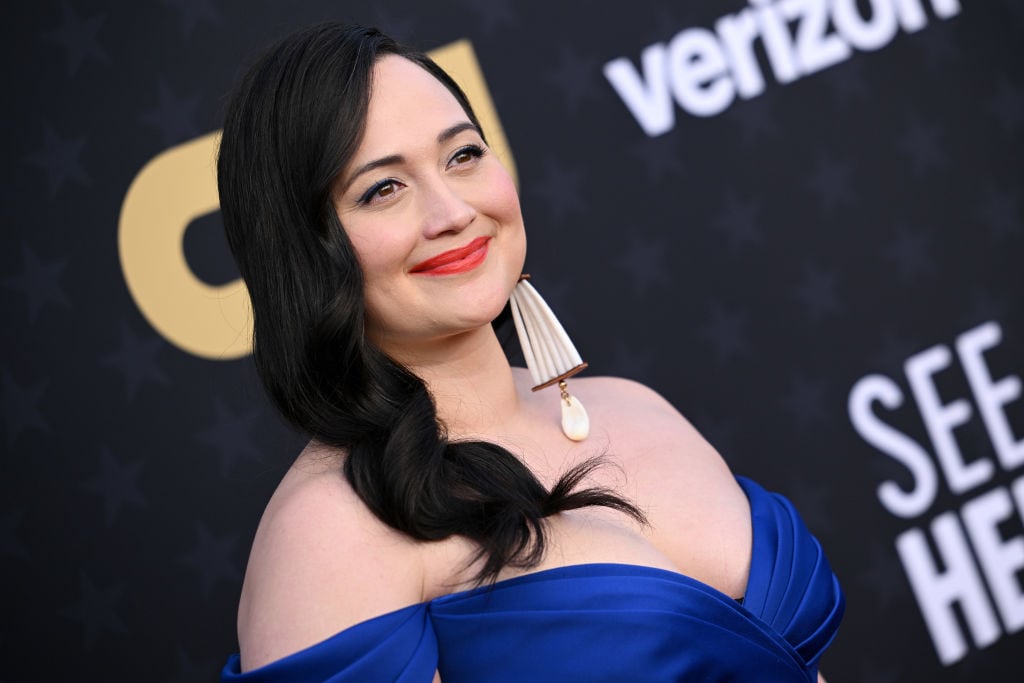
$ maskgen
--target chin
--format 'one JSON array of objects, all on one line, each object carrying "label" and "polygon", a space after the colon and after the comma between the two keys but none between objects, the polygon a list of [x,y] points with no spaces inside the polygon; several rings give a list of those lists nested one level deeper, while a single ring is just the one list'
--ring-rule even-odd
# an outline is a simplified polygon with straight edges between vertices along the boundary
[{"label": "chin", "polygon": [[507,304],[511,296],[513,290],[519,281],[522,270],[522,265],[520,264],[519,268],[509,272],[502,285],[494,294],[490,302],[491,308],[491,321],[500,314]]},{"label": "chin", "polygon": [[501,314],[508,301],[508,292],[501,295],[486,298],[486,300],[478,301],[473,305],[467,304],[466,308],[461,309],[466,312],[467,323],[473,327],[489,324]]}]

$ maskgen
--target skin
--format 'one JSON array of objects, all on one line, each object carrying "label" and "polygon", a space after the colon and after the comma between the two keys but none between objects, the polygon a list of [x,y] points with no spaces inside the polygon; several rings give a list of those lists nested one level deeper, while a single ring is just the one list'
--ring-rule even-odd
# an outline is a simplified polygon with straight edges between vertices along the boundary
[{"label": "skin", "polygon": [[[451,94],[423,69],[405,59],[389,56],[382,59],[376,69],[365,137],[335,191],[335,207],[364,271],[369,334],[378,345],[399,360],[418,366],[435,362],[449,363],[453,338],[471,337],[499,314],[522,269],[527,244],[517,194],[511,178]],[[479,236],[489,238],[487,260],[469,273],[441,277],[409,272],[412,267],[445,251],[463,247]],[[388,158],[394,161],[362,173],[358,171]]]},{"label": "skin", "polygon": [[[600,468],[587,483],[611,488],[643,509],[650,524],[644,527],[621,513],[598,508],[567,512],[548,519],[549,549],[541,563],[527,572],[580,563],[611,562],[653,566],[686,574],[734,597],[744,594],[750,562],[751,535],[749,503],[719,455],[672,406],[650,389],[629,380],[601,377],[570,380],[570,390],[584,403],[591,417],[591,436],[581,443],[570,442],[560,431],[557,389],[531,393],[528,372],[510,367],[490,325],[504,306],[523,266],[526,241],[515,185],[498,159],[487,148],[452,95],[428,73],[405,59],[387,55],[376,66],[364,140],[335,188],[335,206],[365,273],[369,334],[384,350],[414,370],[427,383],[451,438],[485,439],[502,445],[519,456],[547,487],[569,467],[597,454],[608,454],[613,464]],[[297,459],[268,504],[255,538],[242,591],[238,625],[243,670],[253,669],[316,643],[356,623],[413,604],[472,587],[474,546],[459,536],[433,543],[416,542],[383,524],[368,511],[339,471],[341,453],[312,442]],[[482,236],[490,237],[485,261],[469,272],[440,276],[409,272],[416,264]],[[525,572],[506,568],[499,581]],[[358,172],[382,159],[389,163]]]}]

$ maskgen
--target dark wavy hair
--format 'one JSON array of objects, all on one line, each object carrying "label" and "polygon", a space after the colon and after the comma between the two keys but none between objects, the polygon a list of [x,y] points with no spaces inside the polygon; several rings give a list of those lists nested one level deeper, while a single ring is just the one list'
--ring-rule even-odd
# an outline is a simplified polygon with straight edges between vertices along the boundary
[{"label": "dark wavy hair", "polygon": [[273,403],[289,421],[320,442],[345,450],[344,473],[357,495],[380,520],[413,538],[430,542],[460,534],[479,544],[474,562],[484,559],[477,580],[494,580],[503,566],[531,567],[541,560],[545,545],[544,518],[555,513],[590,505],[608,506],[642,520],[642,514],[630,503],[603,488],[576,489],[599,462],[594,458],[567,471],[549,492],[511,452],[486,441],[448,441],[428,389],[420,378],[379,350],[365,334],[364,282],[354,251],[332,204],[332,186],[359,146],[365,124],[375,62],[383,55],[399,55],[423,67],[449,90],[479,129],[479,123],[461,88],[426,55],[400,45],[375,29],[326,23],[290,35],[260,57],[236,87],[228,105],[218,161],[218,182],[222,215],[230,247],[251,296],[254,316],[254,361]]}]

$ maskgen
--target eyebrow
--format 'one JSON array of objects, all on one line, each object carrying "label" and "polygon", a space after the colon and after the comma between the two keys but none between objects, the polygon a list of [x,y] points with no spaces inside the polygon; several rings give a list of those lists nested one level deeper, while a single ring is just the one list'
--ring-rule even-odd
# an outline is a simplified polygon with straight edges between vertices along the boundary
[{"label": "eyebrow", "polygon": [[[401,155],[394,154],[379,158],[364,164],[354,171],[345,183],[343,191],[346,191],[354,182],[357,177],[380,167],[403,163],[406,159]],[[436,139],[439,145],[444,144],[462,132],[467,130],[471,130],[479,132],[478,126],[470,121],[464,121],[449,127],[439,133]]]},{"label": "eyebrow", "polygon": [[438,144],[443,144],[460,133],[466,130],[471,130],[479,132],[478,126],[468,121],[464,121],[450,127],[441,132],[437,137]]}]

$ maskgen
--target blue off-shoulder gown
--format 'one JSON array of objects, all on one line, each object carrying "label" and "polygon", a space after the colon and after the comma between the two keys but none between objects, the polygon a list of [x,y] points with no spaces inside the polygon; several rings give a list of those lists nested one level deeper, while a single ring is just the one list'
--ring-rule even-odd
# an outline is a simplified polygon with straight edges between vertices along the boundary
[{"label": "blue off-shoulder gown", "polygon": [[747,589],[741,603],[695,579],[666,570],[623,564],[583,564],[541,571],[403,608],[352,626],[319,643],[257,669],[241,674],[238,655],[231,655],[222,672],[222,682],[352,683],[357,682],[429,683],[437,669],[444,683],[601,682],[815,682],[819,659],[835,635],[844,610],[843,594],[817,540],[810,534],[789,501],[744,478],[738,479],[751,504],[753,536],[752,560]]}]

